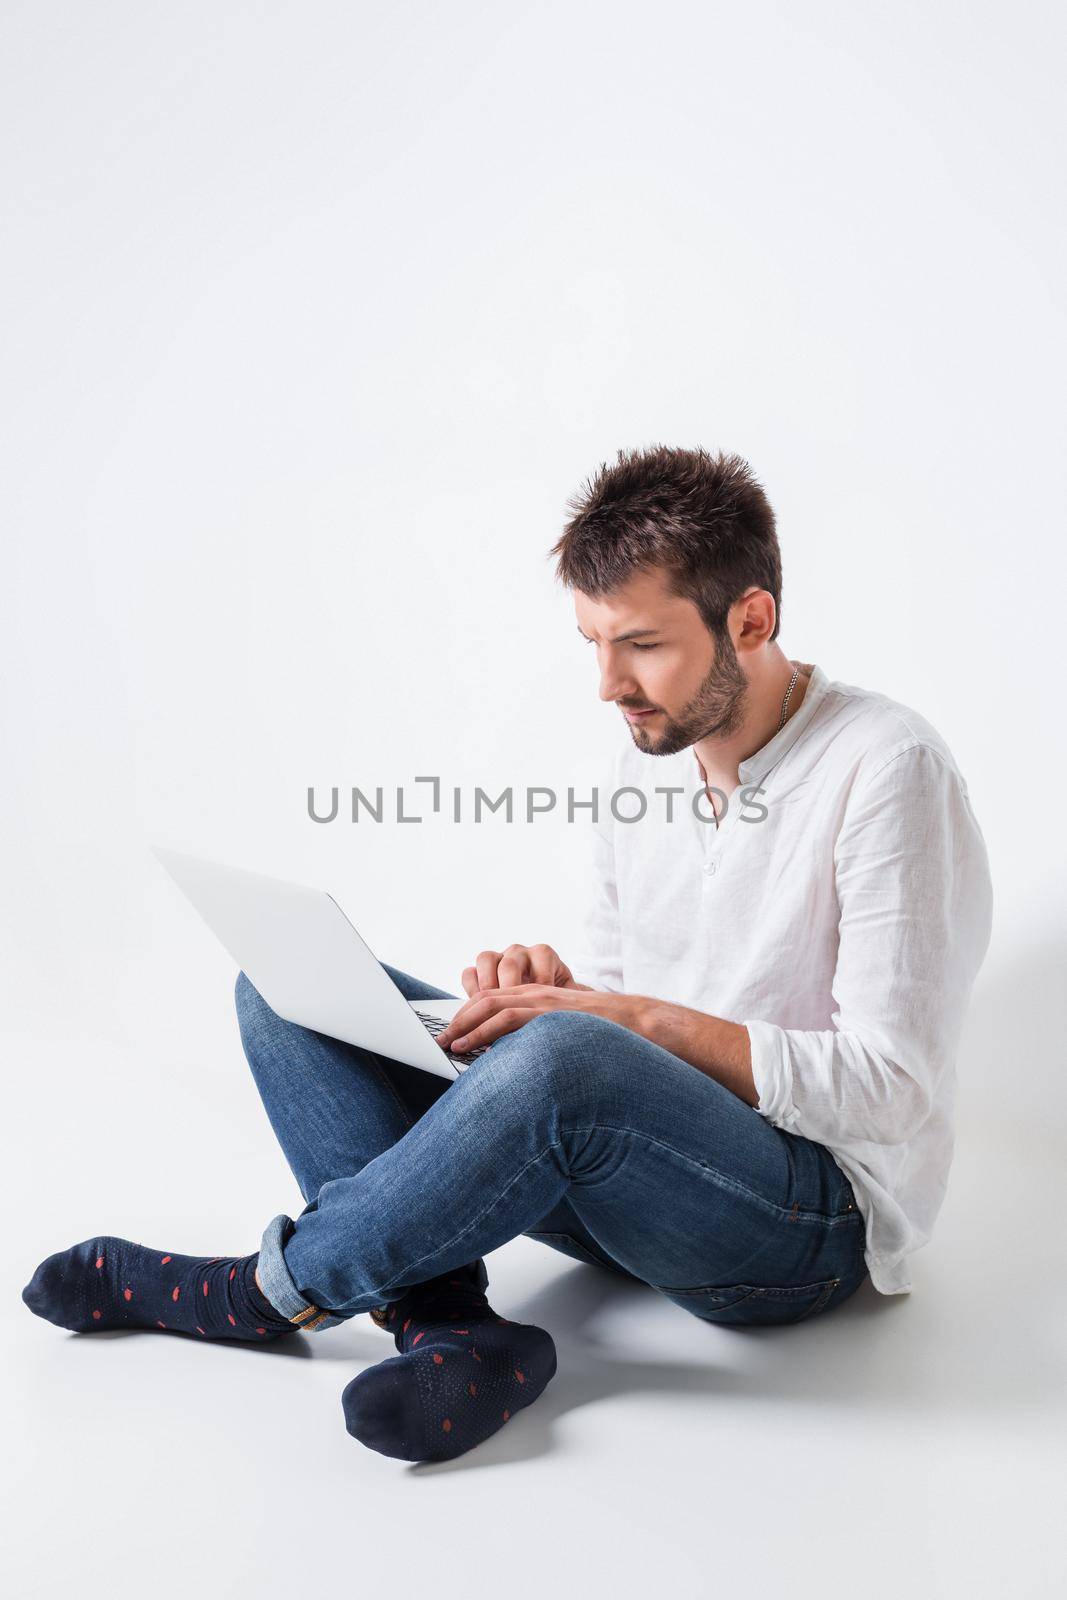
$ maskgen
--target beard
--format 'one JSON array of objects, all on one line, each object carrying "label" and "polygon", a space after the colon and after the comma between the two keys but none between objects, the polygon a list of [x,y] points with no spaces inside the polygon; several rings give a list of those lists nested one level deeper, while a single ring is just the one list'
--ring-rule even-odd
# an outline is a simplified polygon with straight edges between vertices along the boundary
[{"label": "beard", "polygon": [[712,737],[727,737],[738,729],[743,721],[748,686],[728,632],[716,641],[716,656],[712,667],[693,697],[676,717],[667,714],[664,727],[658,736],[648,735],[640,723],[629,725],[635,744],[646,753],[664,756],[675,754],[692,746],[702,739]]}]

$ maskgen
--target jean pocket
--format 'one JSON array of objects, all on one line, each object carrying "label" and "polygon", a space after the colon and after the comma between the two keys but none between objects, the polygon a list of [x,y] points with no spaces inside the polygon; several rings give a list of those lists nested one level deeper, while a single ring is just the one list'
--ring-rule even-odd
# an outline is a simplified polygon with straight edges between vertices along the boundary
[{"label": "jean pocket", "polygon": [[606,1255],[597,1255],[581,1241],[572,1235],[563,1232],[549,1231],[526,1231],[524,1236],[545,1244],[578,1261],[606,1268],[628,1276],[632,1276],[619,1264]]},{"label": "jean pocket", "polygon": [[759,1286],[743,1284],[686,1288],[656,1286],[661,1294],[702,1320],[724,1325],[739,1326],[781,1325],[798,1322],[818,1313],[825,1307],[842,1280],[838,1277],[800,1286]]}]

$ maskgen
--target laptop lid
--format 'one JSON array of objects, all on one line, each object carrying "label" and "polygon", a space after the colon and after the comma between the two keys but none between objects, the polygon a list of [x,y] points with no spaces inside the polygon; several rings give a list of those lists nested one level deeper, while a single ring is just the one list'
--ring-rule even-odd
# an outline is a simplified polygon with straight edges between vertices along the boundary
[{"label": "laptop lid", "polygon": [[[283,1019],[452,1079],[458,1075],[445,1050],[438,1046],[335,900],[327,892],[155,846],[153,852],[271,1008]],[[462,1001],[417,1001],[420,1008],[448,1016]]]}]

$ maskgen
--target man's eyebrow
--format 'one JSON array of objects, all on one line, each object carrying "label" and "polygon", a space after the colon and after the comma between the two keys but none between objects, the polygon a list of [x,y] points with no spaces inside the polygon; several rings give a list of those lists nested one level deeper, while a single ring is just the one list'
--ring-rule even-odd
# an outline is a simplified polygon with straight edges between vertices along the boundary
[{"label": "man's eyebrow", "polygon": [[[615,643],[625,642],[631,639],[645,637],[662,631],[657,628],[631,630],[616,637],[608,642]],[[591,642],[581,629],[580,625],[576,625],[580,634],[587,642]]]}]

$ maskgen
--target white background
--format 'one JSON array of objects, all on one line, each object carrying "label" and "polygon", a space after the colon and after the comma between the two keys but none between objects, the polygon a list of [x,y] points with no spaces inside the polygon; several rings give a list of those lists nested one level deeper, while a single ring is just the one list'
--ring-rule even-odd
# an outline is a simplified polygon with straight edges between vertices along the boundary
[{"label": "white background", "polygon": [[[2,660],[3,1009],[9,1212],[3,1295],[23,1379],[14,1593],[141,1593],[120,1553],[164,1594],[195,1580],[202,1528],[220,1593],[237,1553],[259,1594],[397,1578],[399,1550],[418,1581],[451,1555],[515,1594],[606,1582],[730,1583],[759,1565],[813,1595],[844,1576],[873,1594],[1052,1591],[1043,1517],[1064,1467],[1046,1432],[1064,1291],[1055,1170],[1063,1155],[1063,369],[1060,16],[1050,4],[447,5],[8,4],[0,19],[4,274]],[[460,787],[590,786],[621,731],[547,559],[572,493],[615,449],[657,441],[740,451],[776,507],[785,568],[782,645],[791,656],[915,706],[945,735],[967,779],[994,869],[996,926],[961,1060],[960,1149],[939,1236],[916,1262],[914,1295],[748,1343],[617,1292],[588,1324],[576,1313],[589,1273],[520,1240],[489,1263],[507,1315],[554,1318],[562,1375],[522,1425],[443,1474],[409,1473],[345,1437],[336,1395],[358,1364],[389,1353],[367,1321],[308,1344],[327,1383],[296,1385],[301,1364],[206,1350],[196,1368],[166,1341],[75,1338],[31,1320],[16,1296],[41,1256],[98,1230],[206,1253],[254,1249],[269,1215],[301,1204],[246,1071],[231,1011],[233,965],[147,853],[153,840],[332,888],[381,958],[453,990],[478,949],[541,940],[575,951],[585,830],[560,823],[312,824],[306,788],[395,786],[431,772]],[[132,1496],[132,1522],[116,1545],[116,1503]]]}]

